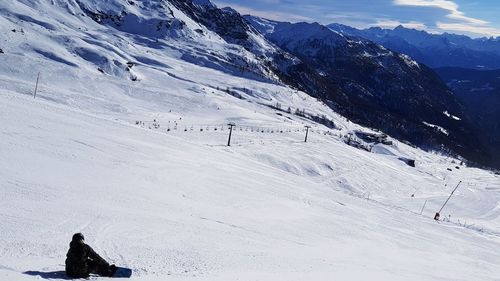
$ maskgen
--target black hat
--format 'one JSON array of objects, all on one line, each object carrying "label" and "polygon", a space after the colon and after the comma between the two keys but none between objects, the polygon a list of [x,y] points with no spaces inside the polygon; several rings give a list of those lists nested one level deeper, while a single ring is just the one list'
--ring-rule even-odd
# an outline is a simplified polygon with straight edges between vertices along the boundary
[{"label": "black hat", "polygon": [[73,235],[72,240],[73,241],[83,241],[84,239],[84,237],[82,233],[77,233]]}]

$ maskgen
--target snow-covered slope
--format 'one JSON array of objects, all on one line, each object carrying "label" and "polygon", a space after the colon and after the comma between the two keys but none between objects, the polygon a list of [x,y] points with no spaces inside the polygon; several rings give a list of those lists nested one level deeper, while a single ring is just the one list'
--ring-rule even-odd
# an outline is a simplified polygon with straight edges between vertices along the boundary
[{"label": "snow-covered slope", "polygon": [[151,58],[167,52],[192,63],[208,66],[237,75],[252,77],[256,79],[275,79],[263,62],[252,53],[241,46],[227,43],[224,39],[201,24],[192,20],[185,12],[178,9],[173,3],[161,0],[141,1],[39,1],[11,1],[0,2],[2,14],[1,32],[5,35],[0,46],[8,58],[17,55],[29,57],[33,60],[54,62],[78,69],[85,68],[114,76],[139,80],[143,78],[140,70],[133,69],[136,64],[149,68],[166,69],[163,64]]},{"label": "snow-covered slope", "polygon": [[[498,175],[460,165],[458,160],[424,152],[394,140],[392,145],[374,145],[369,152],[345,145],[346,136],[352,139],[354,130],[370,131],[346,120],[307,94],[271,82],[272,75],[232,69],[227,63],[230,56],[247,54],[243,47],[229,43],[216,33],[192,21],[171,2],[163,2],[183,24],[168,29],[165,38],[151,41],[149,37],[120,30],[113,21],[100,24],[81,11],[83,1],[3,1],[1,6],[0,103],[0,270],[0,280],[64,279],[64,261],[70,237],[75,232],[84,232],[87,242],[108,260],[134,270],[133,280],[386,280],[494,280],[500,273],[495,249],[499,246],[500,222],[498,208]],[[123,4],[131,20],[154,20],[159,9],[138,9],[139,5],[157,2],[133,1],[135,5]],[[460,179],[464,183],[442,213],[450,222],[436,222],[431,219]],[[102,15],[109,5],[123,5],[121,1],[94,1]],[[227,147],[228,122],[236,122],[231,147]],[[36,100],[32,96],[38,71],[41,75]],[[417,168],[412,168],[400,159],[415,159]],[[312,127],[305,144],[304,124]],[[313,120],[335,125],[336,129],[323,126]]]},{"label": "snow-covered slope", "polygon": [[[487,151],[476,138],[473,125],[439,79],[424,67],[419,67],[410,58],[398,55],[368,41],[356,42],[319,25],[281,25],[269,38],[280,47],[271,43],[234,10],[217,8],[209,2],[151,0],[147,1],[110,1],[80,0],[67,2],[53,1],[8,1],[0,4],[4,16],[2,29],[6,37],[2,47],[7,64],[4,70],[11,74],[11,62],[23,60],[32,65],[32,73],[22,71],[20,75],[31,79],[48,64],[55,64],[58,70],[78,78],[80,71],[137,82],[150,79],[159,84],[162,80],[146,73],[150,71],[176,77],[176,73],[164,61],[165,54],[198,65],[212,68],[233,75],[270,83],[285,83],[317,97],[351,120],[382,130],[396,137],[426,148],[441,149],[441,145],[471,160],[486,165],[491,163]],[[424,121],[444,128],[450,133],[446,136],[426,126]],[[462,121],[456,122],[443,115],[444,110],[462,116]],[[278,40],[273,35],[281,36]]]},{"label": "snow-covered slope", "polygon": [[[224,147],[228,131],[200,130],[150,130],[129,123],[79,111],[42,99],[35,100],[21,93],[2,90],[0,101],[1,138],[0,203],[0,275],[2,280],[35,280],[39,278],[61,278],[68,239],[75,232],[82,231],[92,246],[109,261],[134,269],[134,280],[343,280],[494,280],[498,273],[496,249],[499,245],[498,177],[483,171],[462,167],[457,171],[449,159],[424,153],[401,144],[393,147],[380,147],[369,153],[345,145],[335,137],[312,133],[307,144],[303,142],[303,132],[276,134],[235,130],[232,148]],[[431,217],[460,179],[465,182],[442,214],[451,214],[451,222],[434,222]],[[225,109],[268,123],[272,112],[244,110],[228,105]],[[182,110],[191,122],[208,122],[213,116],[206,113],[196,118],[187,110]],[[412,168],[398,160],[398,155],[417,159],[417,168]],[[134,108],[133,103],[125,100],[121,106]],[[165,126],[167,118],[161,115],[158,122]],[[423,215],[418,215],[428,199]],[[233,104],[229,97],[223,97],[228,104]],[[185,103],[196,109],[197,103]]]}]

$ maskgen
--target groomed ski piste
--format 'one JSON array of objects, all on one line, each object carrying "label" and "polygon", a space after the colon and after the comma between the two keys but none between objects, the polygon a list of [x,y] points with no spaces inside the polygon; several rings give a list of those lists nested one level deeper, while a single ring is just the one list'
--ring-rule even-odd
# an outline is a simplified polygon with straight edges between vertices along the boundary
[{"label": "groomed ski piste", "polygon": [[[0,280],[64,280],[64,261],[71,235],[76,232],[84,233],[87,243],[110,262],[133,269],[132,280],[146,281],[167,280],[434,280],[500,280],[500,177],[491,172],[459,165],[461,160],[417,149],[392,139],[393,145],[377,145],[369,152],[346,145],[343,138],[356,130],[370,131],[346,120],[307,94],[267,81],[235,76],[216,68],[192,64],[172,46],[189,48],[190,42],[171,40],[160,49],[126,43],[126,36],[86,20],[87,31],[80,33],[69,27],[76,21],[57,8],[38,5],[50,14],[43,19],[51,26],[42,27],[41,22],[33,23],[38,11],[16,1],[2,3],[0,71]],[[132,68],[138,79],[127,79],[130,73],[112,65],[101,74],[92,60],[86,61],[62,50],[82,43],[80,39],[67,42],[60,38],[86,38],[82,33],[100,36],[102,46],[92,45],[101,57],[126,56],[144,59]],[[294,114],[295,108],[319,116],[324,115],[335,123],[339,129],[331,129]],[[461,185],[441,214],[446,220],[434,221],[433,217],[460,181]],[[212,34],[214,42],[200,41],[223,53],[234,51]],[[235,123],[231,145],[227,147],[229,121]],[[416,168],[410,167],[398,158],[416,159]],[[33,95],[38,71],[41,75],[36,99]],[[306,144],[304,126],[312,126]],[[280,103],[282,111],[270,107]],[[89,280],[101,280],[105,278],[92,276]],[[228,95],[227,88],[239,95]]]}]

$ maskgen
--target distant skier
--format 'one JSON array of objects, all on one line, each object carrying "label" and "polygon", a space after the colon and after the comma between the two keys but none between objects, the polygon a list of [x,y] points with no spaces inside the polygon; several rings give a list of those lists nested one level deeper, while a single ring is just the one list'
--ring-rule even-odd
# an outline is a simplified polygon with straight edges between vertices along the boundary
[{"label": "distant skier", "polygon": [[80,233],[75,233],[72,238],[65,263],[67,276],[73,278],[87,278],[91,273],[95,273],[99,275],[109,277],[113,276],[116,271],[116,265],[111,265],[97,254],[91,247],[84,243],[84,236]]}]

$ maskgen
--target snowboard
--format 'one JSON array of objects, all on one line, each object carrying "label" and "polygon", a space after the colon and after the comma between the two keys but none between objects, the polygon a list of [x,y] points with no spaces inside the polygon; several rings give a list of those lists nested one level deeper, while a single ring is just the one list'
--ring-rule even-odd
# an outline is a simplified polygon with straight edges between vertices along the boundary
[{"label": "snowboard", "polygon": [[130,268],[118,267],[115,273],[112,277],[113,278],[130,278],[132,274],[132,270]]}]

